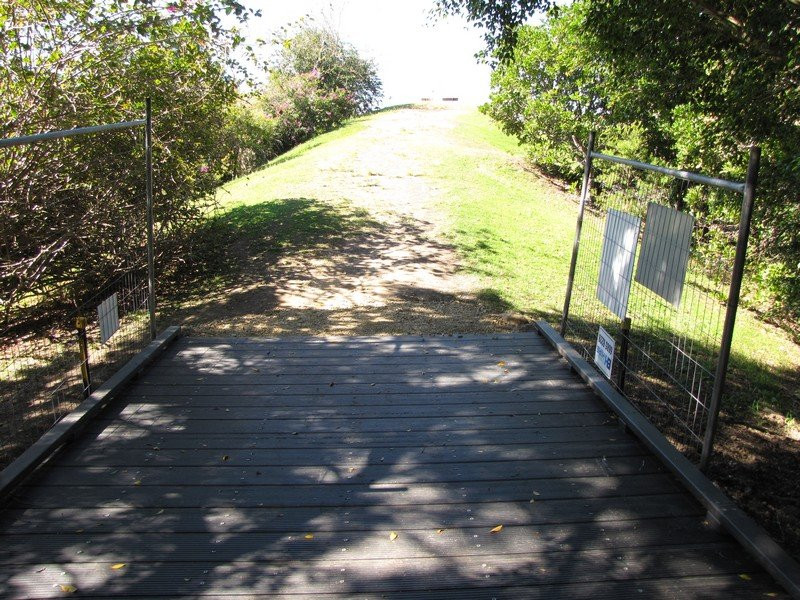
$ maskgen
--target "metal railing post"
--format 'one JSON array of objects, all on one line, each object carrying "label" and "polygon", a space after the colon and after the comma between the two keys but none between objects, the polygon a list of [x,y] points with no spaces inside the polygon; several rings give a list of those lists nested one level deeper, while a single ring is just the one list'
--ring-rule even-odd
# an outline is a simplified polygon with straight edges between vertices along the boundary
[{"label": "metal railing post", "polygon": [[708,467],[718,424],[720,406],[730,355],[733,333],[744,271],[745,260],[759,167],[761,148],[751,147],[747,176],[744,187],[739,230],[726,312],[720,346],[720,351],[715,374],[714,384],[708,408],[708,418],[699,467],[704,470]]},{"label": "metal railing post", "polygon": [[581,195],[572,254],[563,310],[560,328],[560,336],[565,336],[568,317],[574,280],[581,234],[585,205],[588,197],[591,177],[592,159],[592,154],[594,149],[595,137],[595,131],[590,132],[585,158],[585,163]]},{"label": "metal railing post", "polygon": [[630,317],[626,317],[621,323],[619,351],[619,368],[617,372],[617,386],[620,392],[624,394],[625,383],[628,366],[628,360],[631,325],[631,321]]},{"label": "metal railing post", "polygon": [[153,187],[152,146],[152,129],[151,98],[147,96],[146,101],[145,136],[146,182],[147,241],[148,298],[149,318],[149,324],[151,339],[155,339],[157,332],[156,323],[154,249]]},{"label": "metal railing post", "polygon": [[80,368],[83,386],[83,393],[84,398],[88,398],[92,392],[92,388],[91,375],[89,365],[89,356],[87,335],[86,331],[87,325],[87,319],[81,316],[76,318],[75,323],[77,334],[79,348],[80,362]]}]

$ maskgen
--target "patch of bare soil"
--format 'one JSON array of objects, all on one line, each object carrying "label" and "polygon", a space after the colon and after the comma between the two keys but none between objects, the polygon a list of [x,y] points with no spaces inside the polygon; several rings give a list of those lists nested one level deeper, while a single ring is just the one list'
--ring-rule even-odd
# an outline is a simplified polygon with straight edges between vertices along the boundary
[{"label": "patch of bare soil", "polygon": [[783,433],[732,422],[722,419],[720,429],[709,471],[710,478],[743,509],[756,519],[785,550],[800,561],[800,443]]}]

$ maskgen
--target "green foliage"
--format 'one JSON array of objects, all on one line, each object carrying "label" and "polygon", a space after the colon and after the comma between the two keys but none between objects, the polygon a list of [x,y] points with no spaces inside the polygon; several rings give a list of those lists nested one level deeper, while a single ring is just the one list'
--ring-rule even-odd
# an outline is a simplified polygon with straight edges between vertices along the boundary
[{"label": "green foliage", "polygon": [[[659,162],[737,180],[745,179],[749,144],[758,143],[763,151],[749,257],[745,300],[774,317],[800,316],[800,208],[797,191],[800,173],[800,5],[777,1],[717,3],[697,0],[676,3],[665,0],[584,0],[551,12],[543,26],[516,28],[514,54],[496,54],[502,60],[493,74],[491,100],[483,109],[526,144],[532,161],[543,169],[576,183],[580,175],[581,144],[591,130],[598,131],[603,150],[649,162]],[[739,207],[732,194],[687,194],[686,205],[707,220],[727,220]],[[526,2],[515,2],[516,8],[529,15],[533,9]]]},{"label": "green foliage", "polygon": [[548,10],[555,3],[549,0],[436,0],[436,7],[433,12],[440,16],[451,14],[459,14],[465,16],[477,28],[481,29],[489,51],[493,51],[498,58],[504,62],[511,58],[517,41],[518,28],[525,23],[529,16],[537,12]]},{"label": "green foliage", "polygon": [[[229,54],[242,40],[234,30],[223,27],[219,14],[225,11],[245,18],[250,14],[234,0],[183,2],[127,0],[82,0],[77,2],[20,0],[0,5],[0,136],[7,137],[72,127],[142,118],[145,96],[153,96],[156,217],[162,260],[182,256],[176,244],[202,213],[201,198],[215,188],[223,169],[220,162],[225,153],[217,132],[223,131],[225,112],[237,94],[232,74],[238,67]],[[47,297],[59,303],[75,303],[98,283],[132,263],[141,263],[144,243],[144,161],[140,130],[96,135],[57,142],[43,142],[12,148],[0,154],[0,239],[0,297],[5,322],[22,319],[21,306],[44,305],[40,299]]]},{"label": "green foliage", "polygon": [[236,175],[245,173],[313,137],[341,126],[346,120],[372,110],[381,100],[382,86],[374,64],[358,55],[357,51],[331,30],[304,26],[292,35],[286,35],[275,40],[278,51],[274,59],[268,83],[250,97],[248,103],[237,108],[230,123],[228,136],[231,141],[228,164],[236,167],[229,174]]},{"label": "green foliage", "polygon": [[482,109],[501,124],[505,132],[516,136],[527,145],[532,161],[546,171],[572,179],[578,176],[582,170],[580,163],[584,150],[582,144],[590,131],[602,128],[608,116],[609,110],[604,85],[609,70],[602,62],[593,60],[586,47],[571,43],[578,35],[576,28],[581,25],[582,15],[577,11],[571,11],[556,19],[552,19],[540,27],[523,26],[517,32],[517,43],[511,60],[498,66],[492,74],[492,93],[488,104]]}]

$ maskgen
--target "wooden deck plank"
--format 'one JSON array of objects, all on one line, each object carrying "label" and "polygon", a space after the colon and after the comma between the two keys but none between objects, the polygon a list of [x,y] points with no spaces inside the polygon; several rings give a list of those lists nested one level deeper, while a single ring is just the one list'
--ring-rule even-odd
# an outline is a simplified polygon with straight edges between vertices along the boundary
[{"label": "wooden deck plank", "polygon": [[188,506],[178,506],[165,511],[155,506],[133,511],[126,507],[62,508],[4,508],[6,514],[25,521],[5,519],[0,530],[3,535],[34,536],[49,534],[68,535],[90,533],[114,534],[119,533],[294,533],[311,528],[318,532],[371,531],[380,523],[398,530],[427,530],[471,528],[484,529],[494,527],[499,520],[506,526],[573,526],[605,527],[604,523],[630,523],[631,527],[654,527],[644,521],[694,520],[699,528],[709,528],[718,533],[722,531],[706,523],[705,514],[695,503],[687,500],[679,490],[667,494],[598,498],[581,498],[509,502],[459,503],[403,505],[357,503],[340,513],[335,506],[249,507],[236,508],[228,506],[199,508]]},{"label": "wooden deck plank", "polygon": [[179,340],[53,463],[20,489],[0,515],[0,594],[4,597],[51,597],[63,595],[58,585],[75,584],[75,596],[139,597],[200,596],[470,598],[601,598],[648,597],[699,598],[719,594],[733,598],[781,592],[729,537],[704,524],[704,511],[640,444],[618,428],[616,420],[536,334],[527,333],[492,336],[295,339]]},{"label": "wooden deck plank", "polygon": [[371,531],[376,525],[393,529],[426,529],[476,527],[492,528],[499,523],[506,525],[538,525],[586,523],[601,524],[612,521],[630,521],[634,523],[650,519],[692,517],[700,522],[705,514],[699,506],[679,491],[667,494],[630,495],[613,497],[565,499],[544,499],[540,496],[534,496],[535,501],[510,502],[458,503],[399,506],[395,505],[354,505],[341,512],[337,506],[265,508],[244,507],[233,510],[229,507],[214,507],[199,511],[194,507],[175,507],[167,511],[159,507],[132,511],[127,508],[36,508],[8,509],[8,519],[0,524],[3,534],[24,533],[30,535],[49,533],[73,534],[79,531],[89,533],[160,532],[164,533],[181,532],[278,532],[291,533],[311,528],[315,531]]},{"label": "wooden deck plank", "polygon": [[[564,444],[511,444],[504,446],[434,446],[391,448],[380,448],[377,455],[374,448],[343,447],[326,449],[325,455],[331,464],[340,464],[358,468],[384,462],[395,466],[400,465],[435,463],[490,462],[513,460],[526,460],[595,458],[599,455],[607,457],[638,456],[644,453],[641,444],[624,439],[615,441],[579,442]],[[84,465],[129,467],[136,466],[215,466],[223,462],[228,466],[259,466],[270,465],[299,466],[319,463],[321,454],[319,447],[297,448],[245,448],[230,446],[219,449],[195,448],[190,450],[155,448],[116,441],[103,447],[87,442],[76,446],[61,458],[61,464],[72,466]]]},{"label": "wooden deck plank", "polygon": [[161,405],[178,405],[192,407],[225,405],[226,406],[294,407],[365,406],[374,406],[401,405],[418,406],[422,405],[435,406],[447,404],[491,403],[566,402],[584,399],[598,400],[579,385],[563,389],[547,386],[542,389],[521,391],[511,390],[499,396],[495,391],[483,391],[479,390],[467,391],[437,392],[405,394],[401,393],[384,393],[378,396],[358,394],[349,395],[345,394],[263,394],[235,395],[223,394],[217,395],[209,394],[205,395],[145,393],[135,389],[130,389],[127,397],[131,403],[156,402]]},{"label": "wooden deck plank", "polygon": [[554,458],[549,459],[483,462],[416,463],[395,464],[387,463],[376,456],[376,463],[358,468],[349,464],[321,463],[323,459],[318,456],[315,464],[291,467],[281,466],[230,466],[223,455],[214,466],[143,466],[132,468],[63,465],[41,477],[40,485],[56,486],[93,485],[185,485],[200,481],[207,486],[227,485],[232,481],[244,486],[260,485],[278,486],[329,483],[336,485],[367,484],[403,484],[468,482],[525,479],[523,480],[633,475],[665,472],[663,467],[650,456],[598,457],[591,460]]},{"label": "wooden deck plank", "polygon": [[[348,561],[385,559],[478,556],[490,558],[495,555],[528,553],[537,554],[575,550],[620,549],[681,546],[689,536],[694,544],[726,544],[731,541],[713,529],[703,526],[693,516],[635,521],[612,521],[563,525],[506,525],[500,535],[490,533],[490,527],[430,528],[393,528],[398,537],[387,545],[388,530],[361,530],[313,531],[313,539],[307,539],[305,530],[272,533],[240,532],[233,538],[225,538],[225,533],[194,532],[165,535],[159,531],[143,533],[68,533],[25,535],[6,534],[0,552],[0,565],[23,565],[31,562],[48,563],[59,562],[67,552],[71,563],[90,562],[135,563],[143,560],[164,563],[206,560],[213,549],[218,561],[235,561],[244,556],[257,557],[259,561],[317,560],[321,548],[335,552],[346,546]],[[77,552],[90,540],[93,553]]]},{"label": "wooden deck plank", "polygon": [[395,506],[476,502],[528,502],[532,500],[608,497],[654,493],[674,493],[682,488],[669,476],[662,474],[545,479],[520,479],[512,481],[463,481],[433,484],[357,484],[311,483],[291,486],[241,485],[235,480],[226,485],[136,485],[135,480],[128,485],[110,486],[106,485],[58,487],[36,484],[22,487],[15,497],[15,505],[53,508],[62,506],[81,507],[175,507],[180,506],[221,507],[357,506],[382,504]]},{"label": "wooden deck plank", "polygon": [[361,404],[330,407],[317,407],[312,404],[280,407],[237,406],[233,413],[230,406],[197,406],[191,408],[153,402],[132,402],[118,411],[110,412],[101,420],[127,419],[131,417],[141,418],[172,417],[186,419],[228,419],[234,416],[238,419],[264,419],[279,420],[296,418],[300,411],[309,418],[335,420],[340,419],[388,419],[418,417],[437,418],[457,416],[462,417],[476,417],[484,415],[505,416],[576,413],[608,413],[595,398],[573,399],[568,402],[516,402],[470,403],[462,404],[450,403],[446,405],[416,404],[410,406]]},{"label": "wooden deck plank", "polygon": [[87,439],[96,439],[100,443],[112,443],[116,440],[130,440],[144,446],[164,448],[222,448],[231,446],[247,448],[268,447],[302,448],[311,447],[338,447],[344,445],[359,447],[412,447],[438,445],[467,446],[518,443],[545,443],[554,442],[567,443],[585,441],[613,441],[623,437],[616,425],[547,428],[525,427],[517,429],[465,429],[442,431],[337,432],[302,432],[276,433],[265,436],[254,434],[211,434],[197,435],[174,431],[154,435],[146,430],[134,427],[120,427],[114,421],[96,424],[88,433]]},{"label": "wooden deck plank", "polygon": [[[447,557],[383,559],[352,562],[349,558],[281,562],[266,560],[262,562],[249,557],[233,562],[205,561],[166,563],[138,561],[116,573],[110,572],[110,562],[92,562],[70,563],[69,576],[87,588],[101,587],[108,592],[129,593],[132,587],[142,594],[161,595],[164,589],[183,594],[200,594],[212,578],[225,582],[225,591],[229,594],[251,593],[256,585],[269,589],[296,590],[305,593],[345,593],[352,594],[407,590],[430,591],[434,580],[436,588],[448,589],[475,588],[494,586],[625,581],[664,577],[678,578],[716,574],[748,574],[759,570],[737,553],[737,547],[731,544],[718,544],[660,548],[550,552],[547,556],[524,554],[501,554],[488,558],[484,556],[459,556],[457,570]],[[26,566],[11,566],[0,573],[0,586],[12,582],[26,593],[23,597],[39,597],[60,594],[52,585],[63,579],[60,563],[44,564],[42,573],[33,572]],[[755,592],[757,586],[748,585]]]}]

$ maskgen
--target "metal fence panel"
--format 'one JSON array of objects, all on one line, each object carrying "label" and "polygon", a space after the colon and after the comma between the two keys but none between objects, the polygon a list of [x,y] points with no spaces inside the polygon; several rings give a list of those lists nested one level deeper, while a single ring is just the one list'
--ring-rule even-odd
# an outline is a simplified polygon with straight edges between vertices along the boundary
[{"label": "metal fence panel", "polygon": [[[646,164],[588,151],[584,189],[561,332],[591,363],[596,355],[598,334],[601,328],[616,340],[612,368],[611,382],[627,397],[681,450],[695,460],[708,459],[724,376],[719,369],[726,367],[741,275],[736,265],[743,262],[740,220],[749,227],[749,216],[741,213],[743,184]],[[724,206],[726,210],[706,211],[708,206]]]}]

